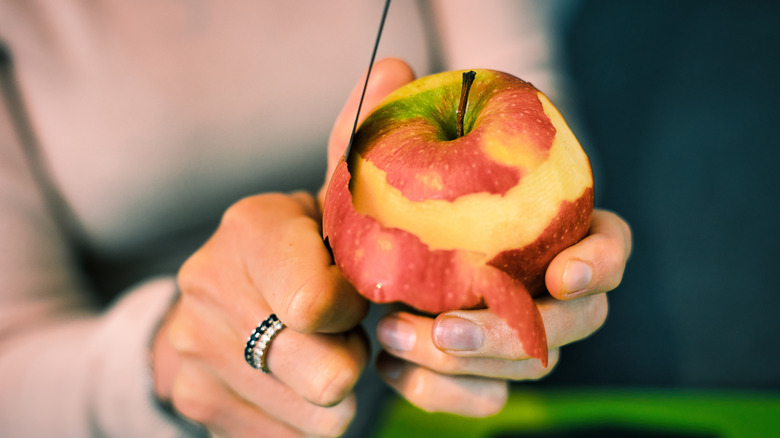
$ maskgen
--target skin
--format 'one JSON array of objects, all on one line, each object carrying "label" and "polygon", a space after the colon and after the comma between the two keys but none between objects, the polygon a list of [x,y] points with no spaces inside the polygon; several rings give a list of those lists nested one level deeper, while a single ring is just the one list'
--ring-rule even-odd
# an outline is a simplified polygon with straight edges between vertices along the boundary
[{"label": "skin", "polygon": [[[185,263],[178,276],[181,295],[157,333],[153,347],[156,395],[171,402],[180,414],[207,427],[215,437],[255,436],[258,430],[272,436],[336,436],[342,433],[355,415],[356,401],[352,388],[369,361],[366,337],[359,326],[368,305],[333,265],[320,235],[320,207],[325,194],[322,190],[317,200],[306,194],[264,194],[243,199],[229,209],[212,238]],[[408,400],[426,410],[449,412],[470,416],[485,416],[498,412],[506,401],[508,380],[539,379],[551,371],[558,360],[558,347],[590,335],[603,324],[608,309],[605,292],[618,286],[630,251],[631,240],[629,226],[614,213],[596,210],[588,238],[558,254],[547,270],[546,282],[552,296],[537,300],[550,344],[550,366],[543,368],[538,360],[529,360],[503,321],[488,310],[446,312],[433,318],[398,312],[388,314],[376,329],[384,349],[376,364],[385,380]],[[267,376],[245,364],[242,353],[249,332],[272,311],[289,327],[278,334],[269,350],[268,365],[273,374]],[[410,68],[400,60],[382,60],[374,67],[363,108],[372,108],[387,94],[415,78]],[[331,133],[328,152],[329,176],[347,145],[362,86],[362,79],[348,100]],[[464,329],[464,322],[477,329],[472,333]]]}]

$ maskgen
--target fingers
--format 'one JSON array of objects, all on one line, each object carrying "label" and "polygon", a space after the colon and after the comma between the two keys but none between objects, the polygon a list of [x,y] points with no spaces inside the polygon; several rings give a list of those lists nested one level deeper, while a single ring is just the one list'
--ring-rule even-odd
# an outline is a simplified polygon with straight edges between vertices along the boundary
[{"label": "fingers", "polygon": [[272,411],[267,411],[255,404],[247,401],[231,391],[212,373],[196,362],[186,361],[181,368],[173,397],[176,408],[184,416],[208,427],[214,435],[236,438],[258,436],[258,431],[262,431],[262,435],[286,437],[300,437],[305,435],[328,436],[339,436],[345,431],[355,413],[355,397],[350,397],[339,405],[331,408],[316,407],[299,402],[282,388],[263,392],[271,407],[290,413],[280,422],[280,416]]},{"label": "fingers", "polygon": [[560,301],[548,296],[537,301],[544,323],[550,350],[548,367],[544,368],[539,359],[530,359],[513,330],[490,310],[455,311],[443,313],[434,319],[403,312],[393,313],[382,319],[377,327],[379,340],[384,349],[395,356],[444,374],[465,374],[515,380],[533,380],[542,378],[552,371],[559,357],[558,348],[586,337],[595,332],[604,323],[607,313],[606,295],[601,294],[576,300]]},{"label": "fingers", "polygon": [[536,301],[545,325],[549,347],[548,366],[544,367],[539,359],[530,359],[513,330],[490,310],[453,311],[441,314],[434,319],[405,312],[390,313],[378,323],[378,339],[385,351],[396,358],[380,360],[378,371],[388,383],[411,402],[426,410],[439,410],[467,415],[469,409],[476,409],[471,415],[494,414],[503,404],[503,400],[495,389],[507,380],[534,380],[543,378],[551,372],[559,360],[559,347],[588,336],[603,324],[607,313],[606,294],[601,294],[563,302],[549,296]]},{"label": "fingers", "polygon": [[[247,283],[277,316],[293,330],[306,333],[315,332],[332,333],[346,331],[357,325],[366,314],[368,307],[366,300],[359,295],[335,266],[331,265],[331,256],[322,242],[319,223],[310,215],[314,210],[314,201],[309,196],[304,204],[297,199],[279,195],[263,195],[244,199],[230,208],[223,218],[222,227],[229,229],[237,236],[236,243]],[[266,317],[255,312],[243,312],[247,319],[241,321],[242,328],[248,324],[257,324],[259,317]]]},{"label": "fingers", "polygon": [[609,291],[617,287],[621,280],[626,264],[631,252],[631,232],[627,223],[616,214],[602,210],[596,210],[593,214],[592,222],[588,237],[557,255],[548,267],[545,278],[547,287],[551,295],[560,300],[566,300]]},{"label": "fingers", "polygon": [[539,379],[549,374],[559,359],[559,347],[587,337],[604,324],[608,310],[606,295],[602,293],[618,286],[631,250],[631,232],[626,222],[611,212],[595,211],[589,235],[579,243],[561,252],[553,261],[547,271],[546,282],[552,295],[535,300],[545,327],[549,349],[549,365],[545,369],[538,359],[530,359],[513,330],[490,310],[454,311],[441,314],[435,319],[402,312],[388,315],[378,324],[378,338],[383,347],[394,359],[382,359],[379,369],[385,380],[411,402],[425,409],[460,413],[469,406],[469,399],[479,400],[480,412],[490,412],[502,404],[496,395],[475,394],[472,385],[495,386],[510,380]]},{"label": "fingers", "polygon": [[[373,108],[387,95],[391,92],[414,79],[414,74],[408,64],[398,59],[388,58],[375,63],[372,69],[360,114],[360,121],[364,120]],[[365,80],[365,74],[355,86],[337,119],[331,132],[328,149],[328,165],[325,182],[319,196],[320,206],[324,201],[325,190],[328,181],[339,160],[344,154],[352,132]]]},{"label": "fingers", "polygon": [[549,296],[537,300],[537,305],[542,315],[549,345],[554,348],[563,346],[586,338],[598,330],[605,323],[608,313],[608,302],[606,293],[584,297],[574,300],[561,301]]},{"label": "fingers", "polygon": [[273,340],[273,351],[269,350],[268,366],[274,376],[308,401],[320,406],[332,406],[345,399],[357,382],[367,363],[368,357],[368,342],[364,333],[358,329],[342,334],[320,334],[308,335],[290,331],[282,332]]},{"label": "fingers", "polygon": [[[320,237],[314,198],[304,194],[269,194],[247,198],[230,207],[213,237],[183,265],[178,277],[181,296],[170,318],[162,327],[178,359],[171,396],[175,406],[187,416],[203,423],[218,435],[240,436],[270,421],[283,437],[288,429],[298,434],[331,436],[342,433],[354,415],[353,387],[366,365],[369,345],[358,324],[367,311],[367,304],[331,264],[330,256]],[[244,347],[250,332],[271,313],[275,313],[288,326],[278,333],[266,350],[266,363],[273,374],[267,376],[244,362]],[[195,376],[210,384],[194,385]],[[194,392],[182,386],[196,386]]]},{"label": "fingers", "polygon": [[[432,342],[439,349],[450,354],[465,357],[480,357],[504,359],[515,361],[529,359],[528,355],[514,332],[504,321],[489,310],[481,310],[448,312],[438,316],[432,326]],[[602,326],[606,318],[608,310],[606,294],[588,296],[578,300],[559,301],[551,297],[546,297],[535,300],[544,324],[549,349],[554,349],[585,338]]]},{"label": "fingers", "polygon": [[[264,430],[270,430],[287,437],[299,436],[299,432],[283,423],[275,420],[262,411],[229,394],[216,378],[207,371],[202,369],[192,362],[187,362],[180,369],[173,397],[178,412],[195,422],[208,426],[213,436],[237,437],[244,436],[251,436],[242,424],[248,424]],[[202,397],[207,393],[209,397]]]},{"label": "fingers", "polygon": [[[551,347],[548,367],[544,368],[538,359],[528,359],[515,335],[504,322],[488,311],[450,312],[436,319],[403,312],[391,314],[382,319],[377,328],[379,341],[385,350],[397,357],[417,364],[439,373],[456,375],[470,375],[513,380],[537,380],[547,375],[554,367],[558,357],[558,351]],[[444,344],[454,348],[442,348]]]},{"label": "fingers", "polygon": [[173,389],[172,400],[175,407],[190,419],[203,423],[213,430],[228,430],[227,436],[242,436],[241,430],[270,422],[282,424],[271,428],[296,430],[315,435],[336,436],[344,430],[354,416],[355,405],[351,391],[366,363],[368,347],[364,337],[355,331],[344,335],[302,334],[284,328],[273,340],[267,352],[271,375],[264,374],[246,364],[241,354],[246,339],[237,336],[227,320],[229,316],[215,312],[209,305],[185,295],[179,301],[176,311],[179,315],[168,326],[168,335],[174,347],[180,354],[180,366]]},{"label": "fingers", "polygon": [[470,417],[484,417],[498,413],[506,403],[508,390],[506,381],[473,376],[455,376],[442,374],[418,365],[400,360],[382,352],[377,361],[377,367],[384,380],[413,404],[429,412],[447,412]]}]

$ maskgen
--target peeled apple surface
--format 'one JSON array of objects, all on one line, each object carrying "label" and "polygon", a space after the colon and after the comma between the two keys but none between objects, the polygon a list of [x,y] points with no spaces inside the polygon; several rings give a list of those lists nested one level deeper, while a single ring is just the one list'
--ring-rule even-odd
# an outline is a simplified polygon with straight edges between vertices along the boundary
[{"label": "peeled apple surface", "polygon": [[357,131],[348,161],[339,162],[330,180],[323,210],[323,233],[331,247],[337,266],[362,295],[375,302],[402,302],[423,312],[436,313],[458,309],[488,308],[512,326],[528,355],[547,363],[547,343],[542,320],[532,298],[545,293],[544,274],[554,256],[583,238],[589,229],[593,207],[593,179],[588,158],[556,108],[544,95],[529,83],[508,74],[490,70],[475,70],[477,76],[470,90],[464,120],[464,135],[458,138],[455,121],[461,95],[463,71],[451,71],[420,78],[388,95],[370,114]]}]

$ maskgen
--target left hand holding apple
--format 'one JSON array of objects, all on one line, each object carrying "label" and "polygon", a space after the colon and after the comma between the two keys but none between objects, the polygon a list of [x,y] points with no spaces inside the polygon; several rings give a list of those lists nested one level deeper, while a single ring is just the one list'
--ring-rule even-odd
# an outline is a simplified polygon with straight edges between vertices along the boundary
[{"label": "left hand holding apple", "polygon": [[613,213],[595,210],[589,235],[580,242],[560,253],[552,262],[546,273],[547,286],[552,295],[536,299],[546,330],[549,349],[549,365],[544,369],[539,359],[530,359],[505,321],[488,310],[460,310],[443,313],[433,318],[402,312],[387,315],[378,325],[378,339],[387,352],[380,356],[378,367],[383,378],[410,402],[428,411],[438,411],[477,417],[495,414],[502,409],[506,400],[509,380],[537,380],[550,373],[559,359],[559,347],[583,339],[597,330],[605,321],[608,307],[605,292],[617,287],[630,252],[631,236],[627,223]]},{"label": "left hand holding apple", "polygon": [[[430,411],[439,411],[479,417],[494,414],[504,406],[509,380],[539,379],[550,372],[558,360],[559,347],[586,337],[596,331],[603,323],[607,314],[607,299],[603,293],[616,287],[620,281],[631,248],[631,235],[627,223],[614,213],[596,210],[593,214],[589,233],[584,239],[559,253],[548,266],[544,280],[550,294],[535,300],[543,321],[549,347],[548,366],[544,367],[539,359],[530,359],[506,322],[487,309],[449,311],[432,318],[404,312],[389,314],[378,325],[379,339],[386,351],[379,356],[378,368],[386,381],[413,404]],[[403,61],[389,59],[378,62],[374,67],[364,103],[364,116],[386,95],[415,78],[411,70]],[[330,138],[328,154],[328,178],[332,174],[348,143],[361,89],[356,88],[336,122]],[[324,201],[324,189],[319,198],[321,206]]]}]

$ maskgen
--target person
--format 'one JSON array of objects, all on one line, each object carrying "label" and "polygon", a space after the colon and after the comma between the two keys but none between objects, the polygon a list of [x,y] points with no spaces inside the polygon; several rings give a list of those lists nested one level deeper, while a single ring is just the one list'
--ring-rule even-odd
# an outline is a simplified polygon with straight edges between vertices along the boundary
[{"label": "person", "polygon": [[[332,264],[320,232],[320,198],[313,196],[346,147],[362,84],[360,79],[378,22],[380,5],[346,0],[326,3],[250,2],[229,5],[217,2],[0,2],[0,37],[5,48],[0,116],[0,242],[0,381],[0,436],[32,436],[278,436],[362,434],[370,418],[372,389],[355,396],[373,369],[402,396],[424,409],[480,417],[498,412],[506,401],[508,381],[542,378],[555,367],[560,347],[590,335],[603,324],[608,309],[605,293],[619,284],[631,247],[630,229],[618,215],[597,209],[588,237],[555,257],[546,274],[550,296],[538,300],[548,334],[551,366],[545,369],[511,341],[505,324],[488,310],[454,311],[435,317],[371,308]],[[450,2],[396,2],[391,6],[379,61],[371,74],[365,109],[418,74],[470,65],[504,70],[533,81],[557,102],[564,100],[565,78],[555,75],[553,32],[557,4],[499,2],[463,9]],[[271,313],[287,326],[276,333],[264,363],[270,375],[245,364],[246,337]],[[374,368],[365,331],[376,335],[383,351]],[[332,120],[351,86],[353,91],[331,129]]]}]

